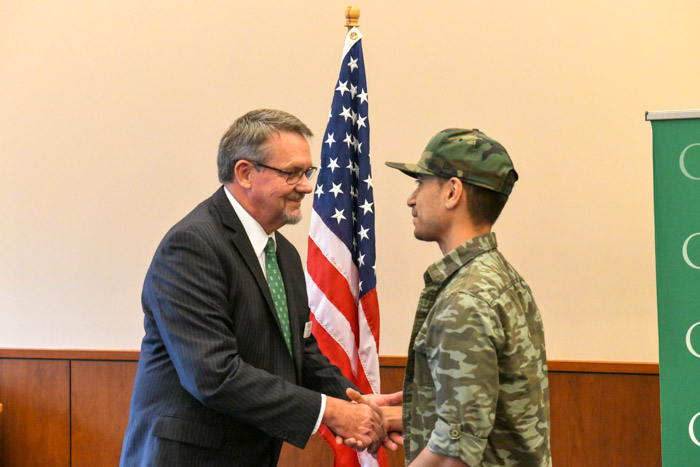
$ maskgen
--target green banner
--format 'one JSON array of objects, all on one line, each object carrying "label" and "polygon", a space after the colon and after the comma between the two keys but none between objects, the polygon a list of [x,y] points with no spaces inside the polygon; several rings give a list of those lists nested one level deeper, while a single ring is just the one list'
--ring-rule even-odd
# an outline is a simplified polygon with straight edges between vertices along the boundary
[{"label": "green banner", "polygon": [[659,341],[662,452],[663,464],[667,466],[700,466],[700,111],[680,112],[648,112],[647,119],[651,121],[653,137],[654,199],[657,294]]}]

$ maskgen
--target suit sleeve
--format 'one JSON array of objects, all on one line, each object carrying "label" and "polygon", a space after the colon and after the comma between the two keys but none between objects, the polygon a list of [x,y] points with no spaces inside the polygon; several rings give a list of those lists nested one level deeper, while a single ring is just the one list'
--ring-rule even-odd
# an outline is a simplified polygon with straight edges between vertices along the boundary
[{"label": "suit sleeve", "polygon": [[240,357],[231,319],[227,312],[229,285],[224,268],[214,249],[198,231],[173,231],[163,242],[149,270],[144,288],[144,309],[151,312],[183,387],[205,406],[256,427],[274,437],[279,438],[299,447],[304,447],[320,412],[321,395],[246,363]]}]

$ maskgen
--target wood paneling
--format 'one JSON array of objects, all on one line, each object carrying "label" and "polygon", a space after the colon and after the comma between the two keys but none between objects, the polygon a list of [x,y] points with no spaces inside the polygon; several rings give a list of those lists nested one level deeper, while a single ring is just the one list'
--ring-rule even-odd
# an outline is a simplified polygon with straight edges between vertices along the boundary
[{"label": "wood paneling", "polygon": [[551,442],[554,465],[571,467],[598,466],[661,466],[660,404],[658,375],[609,374],[595,373],[562,373],[550,372]]},{"label": "wood paneling", "polygon": [[[119,463],[121,444],[128,421],[130,398],[137,367],[137,362],[97,361],[71,361],[71,450],[73,466],[115,466]],[[97,445],[101,449],[94,449]]]},{"label": "wood paneling", "polygon": [[69,393],[69,361],[33,360],[0,360],[0,400],[3,404],[3,419],[1,436],[3,443],[3,462],[4,466],[41,467],[49,466],[56,467],[70,466],[70,416]]},{"label": "wood paneling", "polygon": [[303,450],[284,442],[278,465],[284,467],[310,466],[314,465],[319,466],[333,466],[333,453],[330,447],[326,445],[322,438],[317,435],[313,435]]},{"label": "wood paneling", "polygon": [[0,359],[31,359],[54,360],[84,360],[131,361],[138,361],[140,352],[136,351],[87,350],[42,349],[28,349],[0,348]]},{"label": "wood paneling", "polygon": [[[113,466],[117,464],[128,416],[128,409],[139,352],[0,349],[0,403],[4,404],[0,429],[0,459],[7,466],[63,466],[72,464],[78,466]],[[661,466],[658,364],[649,363],[549,361],[552,428],[551,438],[554,465],[566,467],[589,466]],[[318,436],[314,436],[303,451],[285,444],[279,466],[332,466],[332,452]],[[380,357],[383,393],[401,390],[406,357]],[[403,466],[403,451],[388,453],[391,467]]]},{"label": "wood paneling", "polygon": [[0,467],[4,467],[4,459],[2,445],[3,445],[2,428],[2,414],[3,406],[1,402],[0,404]]}]

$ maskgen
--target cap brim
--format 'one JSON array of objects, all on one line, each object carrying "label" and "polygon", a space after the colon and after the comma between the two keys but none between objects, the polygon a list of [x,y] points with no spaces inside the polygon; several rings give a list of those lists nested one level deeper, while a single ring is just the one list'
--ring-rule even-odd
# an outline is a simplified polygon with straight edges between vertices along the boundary
[{"label": "cap brim", "polygon": [[384,162],[389,167],[394,168],[399,170],[405,174],[415,178],[419,175],[435,175],[429,171],[422,168],[416,164],[409,164],[397,162]]}]

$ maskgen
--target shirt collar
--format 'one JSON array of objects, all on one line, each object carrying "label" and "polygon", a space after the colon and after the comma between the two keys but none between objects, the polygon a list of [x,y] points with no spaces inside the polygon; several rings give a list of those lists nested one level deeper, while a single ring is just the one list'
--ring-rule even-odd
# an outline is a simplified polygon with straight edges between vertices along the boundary
[{"label": "shirt collar", "polygon": [[268,235],[262,227],[242,206],[229,191],[225,186],[224,189],[225,193],[238,217],[241,222],[254,250],[255,254],[259,257],[263,252],[268,241],[268,238],[272,238],[276,246],[276,237],[272,234]]},{"label": "shirt collar", "polygon": [[496,234],[490,231],[489,233],[470,239],[453,250],[446,255],[440,260],[428,267],[424,275],[424,280],[426,285],[432,282],[441,283],[443,282],[462,266],[470,262],[475,258],[483,253],[497,248]]}]

